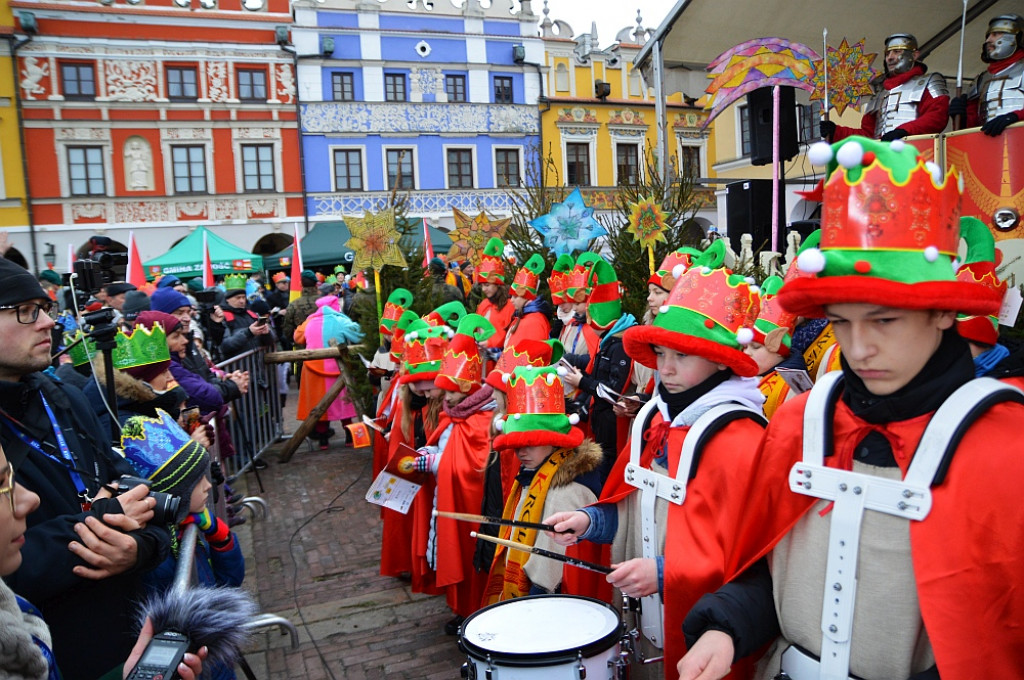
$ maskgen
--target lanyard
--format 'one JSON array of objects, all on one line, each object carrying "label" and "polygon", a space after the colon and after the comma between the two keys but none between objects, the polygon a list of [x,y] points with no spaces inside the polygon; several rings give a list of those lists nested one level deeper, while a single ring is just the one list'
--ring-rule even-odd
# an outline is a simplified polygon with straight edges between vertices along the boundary
[{"label": "lanyard", "polygon": [[63,460],[44,450],[40,443],[34,438],[25,433],[21,428],[15,426],[10,420],[10,416],[3,421],[14,434],[26,445],[43,455],[58,463],[67,470],[79,496],[85,504],[88,499],[88,490],[76,468],[76,464],[60,427],[50,406],[44,396],[40,392],[40,398],[51,424]]}]

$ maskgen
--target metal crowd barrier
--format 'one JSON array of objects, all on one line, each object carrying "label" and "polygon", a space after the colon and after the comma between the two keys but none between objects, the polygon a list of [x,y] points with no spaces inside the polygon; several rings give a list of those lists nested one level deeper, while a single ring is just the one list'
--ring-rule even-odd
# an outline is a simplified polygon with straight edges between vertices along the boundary
[{"label": "metal crowd barrier", "polygon": [[[237,455],[224,459],[225,473],[231,478],[254,468],[262,455],[272,446],[283,438],[283,420],[278,378],[275,368],[264,363],[263,357],[268,351],[265,347],[248,351],[217,364],[218,368],[226,372],[249,371],[250,380],[248,393],[229,403],[231,410],[228,425]],[[261,492],[263,483],[259,482]]]}]

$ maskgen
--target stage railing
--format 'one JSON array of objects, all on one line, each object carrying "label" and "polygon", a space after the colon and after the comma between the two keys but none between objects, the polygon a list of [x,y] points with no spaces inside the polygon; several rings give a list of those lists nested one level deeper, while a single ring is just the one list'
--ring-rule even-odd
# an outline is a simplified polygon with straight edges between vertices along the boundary
[{"label": "stage railing", "polygon": [[265,452],[282,438],[283,432],[282,406],[279,394],[278,371],[264,363],[263,358],[268,350],[261,348],[248,351],[216,365],[225,372],[248,371],[250,379],[248,392],[230,403],[231,412],[228,423],[229,429],[236,452],[235,456],[224,459],[225,471],[229,476],[236,476],[254,467]]}]

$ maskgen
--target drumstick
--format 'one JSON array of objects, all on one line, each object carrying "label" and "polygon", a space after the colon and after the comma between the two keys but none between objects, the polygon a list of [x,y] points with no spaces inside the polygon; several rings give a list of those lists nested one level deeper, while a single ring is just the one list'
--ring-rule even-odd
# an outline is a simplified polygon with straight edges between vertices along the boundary
[{"label": "drumstick", "polygon": [[564,555],[559,553],[512,541],[473,532],[470,532],[470,536],[476,538],[498,544],[509,548],[542,556],[580,568],[604,574],[610,574],[614,569],[602,565]]},{"label": "drumstick", "polygon": [[433,517],[444,517],[464,521],[477,522],[482,524],[501,525],[532,529],[551,531],[557,533],[565,533],[574,534],[574,530],[570,529],[563,532],[558,532],[554,530],[554,525],[501,518],[464,513],[441,511],[433,510]]}]

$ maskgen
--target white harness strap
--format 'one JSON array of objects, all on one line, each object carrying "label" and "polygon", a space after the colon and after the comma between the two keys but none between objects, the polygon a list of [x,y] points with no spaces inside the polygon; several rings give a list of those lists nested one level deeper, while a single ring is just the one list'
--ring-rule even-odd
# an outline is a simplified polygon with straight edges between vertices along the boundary
[{"label": "white harness strap", "polygon": [[[673,504],[682,505],[686,496],[686,489],[694,458],[698,453],[697,446],[705,432],[716,424],[719,419],[737,411],[748,411],[763,419],[763,415],[741,405],[729,403],[716,406],[699,416],[685,437],[675,478],[661,474],[640,465],[640,460],[643,449],[642,428],[652,410],[656,408],[659,400],[655,397],[637,412],[631,434],[630,461],[625,470],[625,482],[640,490],[642,557],[646,559],[656,559],[659,549],[656,503],[659,497]],[[659,649],[663,647],[663,615],[661,594],[657,592],[641,599],[641,626],[644,636]]]},{"label": "white harness strap", "polygon": [[794,465],[789,476],[791,490],[797,493],[833,501],[821,622],[822,638],[819,680],[844,680],[848,679],[857,581],[856,575],[860,535],[865,508],[919,522],[930,513],[932,500],[930,487],[950,447],[956,445],[955,436],[963,423],[973,421],[978,406],[991,404],[993,400],[1024,399],[1024,392],[991,378],[976,379],[962,386],[946,400],[931,419],[915,452],[906,476],[902,481],[884,479],[866,474],[829,468],[824,465],[825,448],[831,445],[829,432],[833,419],[833,408],[841,384],[842,372],[826,374],[813,388],[807,402],[804,421],[803,461]]}]

